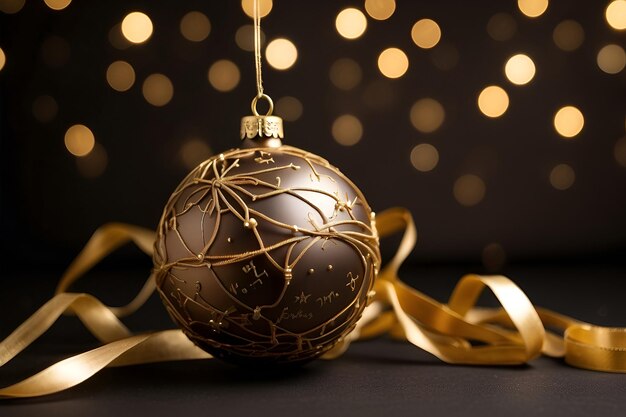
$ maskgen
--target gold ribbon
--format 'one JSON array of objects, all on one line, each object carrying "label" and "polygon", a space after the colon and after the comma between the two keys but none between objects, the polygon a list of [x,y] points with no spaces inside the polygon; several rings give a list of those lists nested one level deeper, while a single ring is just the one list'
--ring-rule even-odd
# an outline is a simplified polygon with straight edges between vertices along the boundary
[{"label": "gold ribbon", "polygon": [[[448,363],[479,365],[508,365],[525,363],[542,354],[553,357],[563,357],[569,365],[592,370],[626,373],[626,328],[607,328],[584,323],[549,310],[534,307],[522,290],[504,276],[467,275],[459,281],[447,304],[440,303],[400,281],[397,274],[400,266],[413,249],[418,236],[410,212],[403,208],[392,208],[378,215],[375,221],[380,238],[402,231],[404,235],[395,256],[380,273],[375,284],[376,294],[354,330],[322,358],[327,359],[337,358],[346,351],[351,342],[386,335],[406,341]],[[61,314],[75,314],[92,334],[104,344],[97,348],[61,361],[22,381],[0,390],[0,398],[35,397],[59,392],[83,382],[105,367],[119,366],[176,360],[209,359],[210,355],[198,348],[179,330],[169,330],[133,335],[119,319],[139,309],[155,290],[154,280],[151,275],[135,298],[124,307],[106,306],[90,294],[65,292],[71,285],[102,259],[122,245],[132,241],[148,255],[152,254],[154,232],[134,226],[114,223],[99,228],[61,279],[55,296],[45,304],[0,344],[0,367],[11,360],[52,326]],[[477,299],[485,289],[489,289],[501,304],[501,308],[481,308],[476,306]],[[563,332],[562,336],[545,328]]]}]

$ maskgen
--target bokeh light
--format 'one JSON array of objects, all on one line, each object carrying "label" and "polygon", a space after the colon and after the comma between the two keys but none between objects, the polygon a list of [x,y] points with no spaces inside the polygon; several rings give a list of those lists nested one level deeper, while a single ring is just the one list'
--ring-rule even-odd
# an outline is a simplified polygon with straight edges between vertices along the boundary
[{"label": "bokeh light", "polygon": [[303,111],[303,106],[301,102],[296,97],[286,96],[282,97],[276,101],[274,113],[281,117],[287,121],[295,121],[299,119],[302,115]]},{"label": "bokeh light", "polygon": [[459,177],[455,182],[453,188],[453,194],[458,203],[466,207],[475,206],[483,200],[486,192],[486,187],[484,181],[476,175],[470,174],[466,174]]},{"label": "bokeh light", "polygon": [[135,73],[133,67],[128,63],[124,61],[116,61],[110,64],[106,72],[106,78],[109,85],[115,90],[121,92],[129,90],[135,82]]},{"label": "bokeh light", "polygon": [[187,170],[191,170],[207,159],[212,155],[212,151],[206,141],[200,138],[191,138],[186,140],[180,150],[180,158],[184,166]]},{"label": "bokeh light", "polygon": [[141,12],[132,12],[126,15],[121,24],[121,31],[125,38],[132,43],[137,44],[143,43],[149,39],[153,32],[153,26],[152,22],[148,16]]},{"label": "bokeh light", "polygon": [[68,151],[73,155],[78,157],[82,157],[88,154],[93,150],[95,143],[95,138],[91,130],[86,126],[81,124],[77,124],[72,126],[66,131],[64,139],[65,145]]},{"label": "bokeh light", "polygon": [[439,154],[437,150],[432,144],[423,143],[415,146],[412,150],[410,155],[410,159],[411,163],[415,169],[421,172],[427,172],[433,170],[437,166],[439,159]]},{"label": "bokeh light", "polygon": [[159,73],[148,76],[144,81],[142,87],[142,93],[147,102],[157,107],[163,106],[170,102],[174,93],[174,88],[172,83],[168,77]]},{"label": "bokeh light", "polygon": [[[261,18],[267,16],[271,11],[273,7],[273,3],[272,0],[259,0],[259,14]],[[242,0],[241,6],[245,14],[253,19],[254,13],[254,0]]]},{"label": "bokeh light", "polygon": [[343,90],[350,90],[356,87],[361,82],[362,76],[362,71],[360,65],[355,60],[348,58],[341,58],[332,63],[329,73],[330,79],[334,86]]},{"label": "bokeh light", "polygon": [[1,71],[4,67],[6,62],[6,56],[2,48],[0,48],[0,69]]},{"label": "bokeh light", "polygon": [[210,22],[207,16],[200,12],[196,11],[192,11],[184,15],[180,23],[180,30],[182,35],[188,40],[194,42],[200,42],[206,39],[209,35],[211,28]]},{"label": "bokeh light", "polygon": [[483,248],[482,255],[482,261],[484,266],[488,271],[493,272],[500,270],[504,266],[506,262],[506,253],[503,248],[500,244],[495,242],[487,245]]},{"label": "bokeh light", "polygon": [[51,68],[60,68],[67,64],[70,58],[71,52],[69,43],[63,38],[59,36],[54,35],[46,38],[41,45],[41,58],[45,65]]},{"label": "bokeh light", "polygon": [[429,49],[435,46],[441,40],[441,31],[439,25],[434,20],[428,19],[421,19],[414,24],[411,30],[411,36],[414,43],[419,47],[425,49]]},{"label": "bokeh light", "polygon": [[379,20],[385,20],[391,17],[395,11],[396,7],[395,0],[365,0],[364,7],[368,15],[374,19]]},{"label": "bokeh light", "polygon": [[341,11],[337,16],[335,22],[336,29],[341,36],[347,39],[355,39],[361,36],[365,32],[367,25],[367,20],[364,14],[359,10],[355,8],[348,8]]},{"label": "bokeh light", "polygon": [[584,40],[585,36],[582,26],[577,22],[573,20],[565,20],[556,26],[553,32],[553,40],[557,47],[565,51],[573,51],[580,47]]},{"label": "bokeh light", "polygon": [[361,140],[363,132],[363,128],[359,119],[353,115],[346,114],[337,118],[332,125],[332,136],[338,143],[344,146],[353,146]]},{"label": "bokeh light", "polygon": [[[236,32],[235,36],[235,40],[237,44],[242,50],[247,51],[254,51],[254,29],[253,25],[242,25]],[[265,45],[265,34],[261,29],[260,34],[260,41],[261,45]]]},{"label": "bokeh light", "polygon": [[235,63],[229,60],[224,59],[215,62],[210,68],[208,72],[208,79],[210,84],[217,90],[221,92],[227,92],[232,90],[239,84],[240,78],[240,73],[239,69]]},{"label": "bokeh light", "polygon": [[383,75],[389,78],[398,78],[405,74],[408,69],[409,63],[407,55],[399,48],[392,47],[384,50],[378,57],[378,67]]},{"label": "bokeh light", "polygon": [[609,25],[614,29],[618,30],[622,30],[626,29],[626,0],[613,0],[607,7],[605,13],[605,17]]},{"label": "bokeh light", "polygon": [[296,46],[289,40],[285,38],[278,38],[270,42],[267,47],[265,52],[267,61],[273,68],[280,70],[286,70],[293,66],[297,59],[298,53]]},{"label": "bokeh light", "polygon": [[433,132],[441,126],[445,118],[445,112],[443,107],[437,100],[430,98],[424,98],[415,102],[411,108],[410,113],[410,120],[414,127],[419,131],[423,133],[428,133]]},{"label": "bokeh light", "polygon": [[508,59],[505,65],[505,75],[513,84],[520,85],[524,85],[531,81],[535,74],[536,69],[534,63],[531,58],[524,54],[517,54]]},{"label": "bokeh light", "polygon": [[23,7],[25,3],[25,0],[0,0],[0,11],[7,14],[13,14],[19,12]]},{"label": "bokeh light", "polygon": [[575,173],[572,167],[567,164],[557,164],[551,171],[549,177],[550,184],[557,190],[566,190],[570,188],[574,183],[575,179]]},{"label": "bokeh light", "polygon": [[614,147],[614,156],[616,160],[621,166],[626,168],[626,137],[621,137],[616,143]]},{"label": "bokeh light", "polygon": [[518,7],[523,14],[527,16],[532,18],[537,17],[543,14],[547,10],[549,2],[548,0],[518,0]]},{"label": "bokeh light", "polygon": [[505,41],[509,40],[513,37],[517,30],[517,23],[514,18],[510,15],[506,13],[497,13],[490,18],[487,24],[487,32],[491,38],[497,41]]},{"label": "bokeh light", "polygon": [[483,89],[479,95],[478,100],[478,106],[481,112],[488,117],[495,118],[500,116],[505,113],[509,105],[509,99],[505,90],[500,87],[495,85],[491,85]]},{"label": "bokeh light", "polygon": [[562,136],[566,138],[572,138],[580,133],[584,125],[584,117],[581,111],[577,108],[573,106],[565,106],[558,110],[554,117],[554,126],[557,132]]},{"label": "bokeh light", "polygon": [[614,44],[610,44],[603,47],[597,54],[597,64],[602,71],[609,74],[616,74],[622,71],[626,65],[626,54],[624,50],[621,46]]},{"label": "bokeh light", "polygon": [[48,95],[40,95],[33,101],[32,108],[33,115],[35,119],[42,123],[47,123],[52,121],[56,116],[58,112],[58,105],[56,101],[52,96]]},{"label": "bokeh light", "polygon": [[84,177],[90,179],[100,177],[106,170],[108,163],[108,155],[104,147],[100,143],[95,143],[93,149],[90,153],[83,157],[76,159],[77,171]]},{"label": "bokeh light", "polygon": [[69,6],[72,0],[44,0],[45,3],[50,9],[55,10],[62,10]]},{"label": "bokeh light", "polygon": [[118,23],[111,28],[109,32],[108,37],[109,41],[113,47],[119,50],[125,50],[133,44],[126,39],[121,30],[121,23]]}]

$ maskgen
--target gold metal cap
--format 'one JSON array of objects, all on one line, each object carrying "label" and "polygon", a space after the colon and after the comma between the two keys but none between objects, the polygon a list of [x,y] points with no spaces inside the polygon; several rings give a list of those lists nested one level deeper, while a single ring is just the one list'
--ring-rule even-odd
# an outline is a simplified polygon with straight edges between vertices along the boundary
[{"label": "gold metal cap", "polygon": [[276,139],[282,139],[284,136],[283,125],[283,121],[280,117],[274,116],[263,116],[255,115],[253,116],[246,116],[241,119],[241,125],[240,136],[242,140],[246,139],[267,139],[271,138]]}]

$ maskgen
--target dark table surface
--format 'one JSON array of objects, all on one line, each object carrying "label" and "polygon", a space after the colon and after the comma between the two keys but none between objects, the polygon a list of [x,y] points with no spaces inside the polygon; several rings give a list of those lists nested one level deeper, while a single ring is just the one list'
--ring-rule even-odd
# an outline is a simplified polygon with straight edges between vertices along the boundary
[{"label": "dark table surface", "polygon": [[[222,416],[251,415],[336,415],[343,414],[364,416],[397,415],[498,415],[517,416],[540,415],[626,415],[626,375],[585,371],[569,367],[560,360],[541,358],[521,367],[477,367],[448,365],[407,344],[382,339],[354,344],[344,356],[334,361],[316,361],[293,373],[259,374],[212,360],[179,362],[106,369],[80,386],[42,399],[0,401],[0,416],[135,416],[209,415]],[[626,325],[626,265],[611,263],[575,265],[559,264],[509,267],[507,272],[537,304],[601,325]],[[66,356],[98,345],[73,317],[64,317],[42,338],[11,362],[0,369],[0,386],[9,385]],[[5,337],[52,294],[59,273],[33,271],[29,273],[5,273],[2,278],[4,287],[0,293],[0,339]],[[92,292],[111,304],[126,302],[146,276],[147,269],[109,267],[94,272],[76,289]],[[413,266],[403,268],[401,275],[414,286],[440,300],[445,300],[462,272],[481,271],[470,266]],[[153,297],[144,308],[126,321],[131,329],[141,331],[173,327],[158,299]]]}]

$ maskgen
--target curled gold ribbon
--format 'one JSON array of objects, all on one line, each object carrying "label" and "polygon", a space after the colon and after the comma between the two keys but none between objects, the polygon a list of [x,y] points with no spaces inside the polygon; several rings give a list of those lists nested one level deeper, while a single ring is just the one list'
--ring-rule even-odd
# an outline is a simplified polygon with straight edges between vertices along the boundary
[{"label": "curled gold ribbon", "polygon": [[[526,363],[541,354],[553,357],[563,357],[569,365],[591,370],[626,373],[626,328],[610,328],[591,325],[543,308],[535,308],[520,288],[504,276],[467,275],[459,281],[447,304],[440,303],[400,281],[398,277],[399,267],[413,249],[418,237],[411,213],[405,208],[393,208],[380,213],[375,220],[380,238],[403,230],[402,240],[394,257],[379,274],[375,286],[376,293],[354,330],[322,358],[335,359],[347,350],[351,342],[386,335],[406,341],[448,363],[479,365],[506,365]],[[38,310],[0,344],[0,367],[11,360],[52,326],[61,314],[75,314],[92,334],[104,344],[97,348],[63,360],[26,379],[8,387],[0,388],[0,398],[34,397],[55,393],[77,385],[107,367],[177,360],[210,359],[210,355],[198,348],[179,330],[169,330],[133,335],[119,319],[139,309],[155,290],[154,278],[150,276],[135,298],[124,307],[108,307],[90,294],[65,292],[71,285],[102,259],[122,245],[132,241],[148,255],[152,254],[154,232],[131,225],[112,223],[99,228],[60,280],[55,296]],[[477,299],[484,289],[489,289],[501,304],[501,308],[481,308],[476,306]],[[544,329],[557,329],[563,336]]]}]

